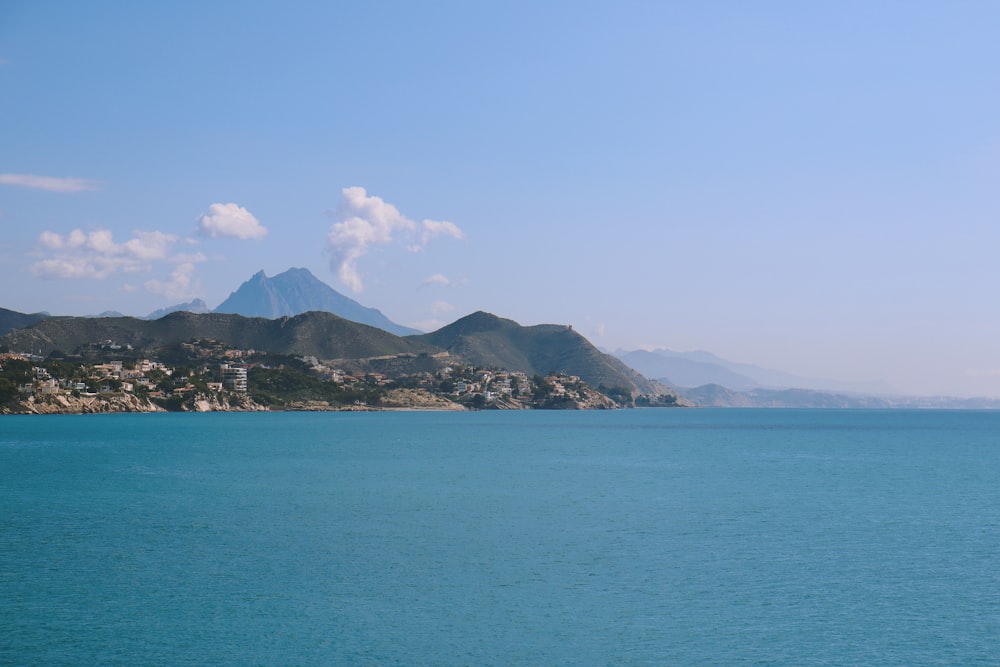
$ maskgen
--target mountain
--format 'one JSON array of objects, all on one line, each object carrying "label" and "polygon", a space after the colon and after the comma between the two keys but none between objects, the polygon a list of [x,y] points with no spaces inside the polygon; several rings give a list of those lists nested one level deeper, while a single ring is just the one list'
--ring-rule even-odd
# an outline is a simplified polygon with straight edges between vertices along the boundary
[{"label": "mountain", "polygon": [[847,408],[866,409],[895,407],[889,400],[872,396],[842,394],[804,389],[773,389],[755,388],[744,392],[734,391],[715,383],[691,389],[682,390],[682,395],[700,407],[742,407],[765,408]]},{"label": "mountain", "polygon": [[338,292],[318,279],[305,268],[293,268],[270,278],[261,270],[244,283],[215,309],[215,313],[232,313],[252,317],[262,317],[270,319],[313,311],[322,311],[332,313],[348,320],[376,327],[400,336],[423,333],[417,330],[394,323],[378,310],[366,307]]},{"label": "mountain", "polygon": [[637,350],[619,355],[620,360],[648,377],[655,378],[674,387],[697,387],[709,384],[720,385],[731,390],[742,391],[755,387],[759,384],[749,377],[735,372],[718,364],[676,356],[667,356],[654,351]]},{"label": "mountain", "polygon": [[168,314],[175,312],[183,311],[195,313],[206,313],[211,311],[203,300],[197,298],[187,303],[179,304],[154,311],[141,319],[153,320],[158,319]]},{"label": "mountain", "polygon": [[652,394],[666,393],[664,387],[643,377],[614,357],[601,352],[586,339],[568,326],[548,324],[524,327],[514,321],[479,311],[431,333],[407,337],[445,349],[450,353],[478,366],[502,368],[529,374],[546,374],[555,371],[577,376],[592,386],[621,387],[641,393]]},{"label": "mountain", "polygon": [[50,316],[45,313],[26,314],[11,310],[0,308],[0,336],[14,329],[27,327]]},{"label": "mountain", "polygon": [[823,391],[887,394],[894,393],[891,387],[883,382],[846,382],[816,378],[806,378],[776,370],[768,369],[750,364],[732,362],[705,351],[677,352],[667,349],[658,349],[650,351],[617,351],[616,355],[644,375],[655,378],[677,387],[698,387],[709,384],[715,384],[737,391],[745,391],[756,387],[809,389]]},{"label": "mountain", "polygon": [[248,318],[234,314],[210,313],[200,314],[178,311],[156,320],[147,320],[129,317],[113,318],[60,317],[43,320],[28,328],[11,331],[0,339],[0,344],[6,344],[13,350],[27,350],[46,356],[56,349],[69,354],[94,343],[110,342],[143,350],[151,350],[195,339],[208,338],[222,341],[234,347],[283,354],[310,355],[323,359],[356,359],[387,355],[433,353],[440,351],[418,340],[396,336],[381,329],[347,320],[330,313],[314,312],[276,319]]}]

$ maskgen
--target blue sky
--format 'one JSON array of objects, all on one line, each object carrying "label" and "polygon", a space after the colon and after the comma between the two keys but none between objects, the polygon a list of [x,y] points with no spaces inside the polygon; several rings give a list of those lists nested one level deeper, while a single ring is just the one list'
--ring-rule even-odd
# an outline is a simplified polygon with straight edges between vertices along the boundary
[{"label": "blue sky", "polygon": [[523,323],[568,323],[605,349],[648,347],[709,350],[723,357],[806,375],[854,381],[884,380],[901,392],[1000,396],[1000,312],[997,305],[1000,235],[1000,5],[990,2],[624,2],[536,3],[8,2],[0,6],[0,307],[80,315],[112,310],[139,315],[200,296],[213,308],[251,274],[305,266],[333,287],[401,323],[430,330],[481,308]]}]

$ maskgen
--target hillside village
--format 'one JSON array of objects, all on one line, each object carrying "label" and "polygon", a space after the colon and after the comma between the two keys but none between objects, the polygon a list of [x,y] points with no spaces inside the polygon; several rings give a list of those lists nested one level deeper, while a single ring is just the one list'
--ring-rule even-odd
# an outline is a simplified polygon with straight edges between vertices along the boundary
[{"label": "hillside village", "polygon": [[530,376],[521,372],[470,366],[444,353],[436,355],[398,354],[368,360],[371,367],[392,368],[394,373],[363,369],[358,360],[348,360],[342,365],[308,356],[302,357],[270,354],[251,349],[237,349],[213,339],[196,339],[151,354],[111,340],[92,343],[70,355],[55,351],[46,357],[7,350],[0,354],[0,413],[163,411],[461,409],[608,409],[635,405],[629,391],[592,388],[576,376],[560,373]]}]

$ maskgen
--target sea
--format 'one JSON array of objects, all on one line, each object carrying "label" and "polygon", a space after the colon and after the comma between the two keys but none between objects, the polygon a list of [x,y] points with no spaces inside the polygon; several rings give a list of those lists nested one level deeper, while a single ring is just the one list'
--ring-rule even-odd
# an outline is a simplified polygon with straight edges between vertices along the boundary
[{"label": "sea", "polygon": [[839,410],[640,409],[600,412],[467,412],[128,414],[0,417],[0,665],[1000,665],[1000,412]]}]

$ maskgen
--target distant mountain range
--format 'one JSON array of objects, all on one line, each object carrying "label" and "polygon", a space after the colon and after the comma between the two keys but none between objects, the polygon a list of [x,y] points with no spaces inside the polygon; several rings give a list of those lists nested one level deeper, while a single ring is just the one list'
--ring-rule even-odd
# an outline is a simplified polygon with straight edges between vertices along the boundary
[{"label": "distant mountain range", "polygon": [[680,353],[665,349],[652,350],[618,351],[615,356],[640,372],[672,388],[692,404],[701,407],[808,408],[844,408],[867,409],[877,408],[1000,409],[1000,400],[985,398],[928,397],[899,396],[885,383],[845,383],[828,380],[805,378],[752,365],[732,362],[702,351]]},{"label": "distant mountain range", "polygon": [[270,278],[261,270],[245,282],[214,310],[214,312],[239,314],[248,317],[262,317],[270,319],[301,314],[310,311],[322,311],[331,313],[352,321],[377,327],[400,336],[423,333],[418,330],[394,323],[377,309],[367,307],[341,294],[315,277],[311,272],[303,268],[293,268]]},{"label": "distant mountain range", "polygon": [[[202,300],[197,298],[192,301],[161,309],[154,311],[142,319],[153,320],[158,319],[168,314],[175,312],[189,312],[197,314],[211,312],[206,303]],[[118,316],[124,316],[120,314],[115,314]]]},{"label": "distant mountain range", "polygon": [[824,379],[806,378],[749,364],[733,362],[704,351],[678,352],[666,349],[618,351],[614,354],[629,365],[645,375],[677,388],[687,389],[714,384],[735,391],[746,391],[757,388],[769,388],[780,389],[791,388],[824,391],[872,394],[893,394],[893,389],[883,382],[850,383]]},{"label": "distant mountain range", "polygon": [[696,387],[708,384],[720,385],[733,390],[741,391],[757,387],[759,382],[717,363],[699,361],[681,356],[670,356],[659,351],[637,350],[618,354],[622,361],[650,378],[655,378],[671,386],[681,388]]}]

